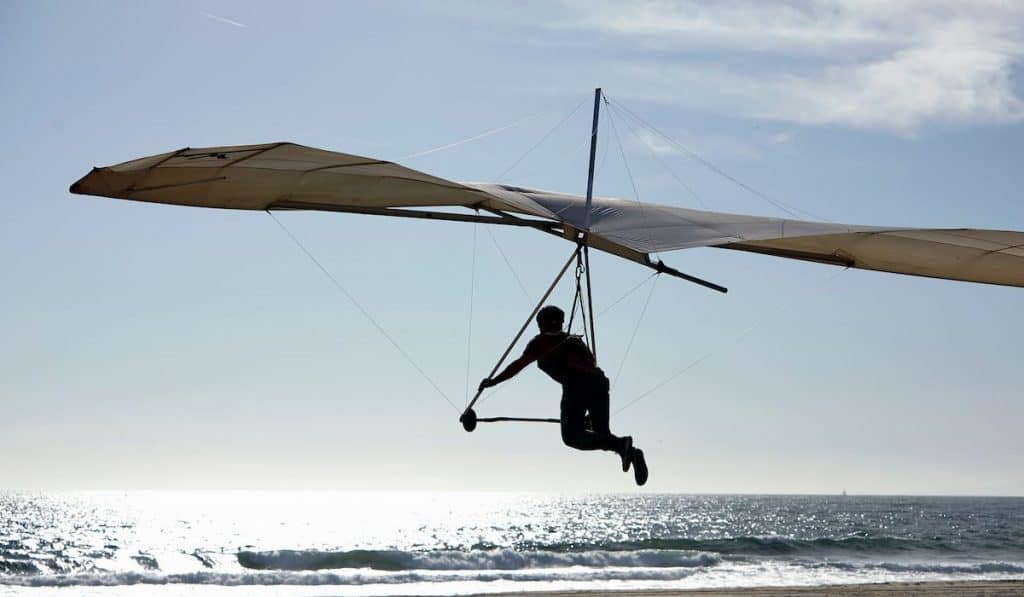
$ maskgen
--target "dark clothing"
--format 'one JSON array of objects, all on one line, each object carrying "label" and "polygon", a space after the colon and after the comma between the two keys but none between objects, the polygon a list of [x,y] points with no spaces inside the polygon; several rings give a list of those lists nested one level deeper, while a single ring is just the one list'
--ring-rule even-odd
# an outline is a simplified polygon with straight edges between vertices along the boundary
[{"label": "dark clothing", "polygon": [[527,346],[525,354],[536,355],[538,367],[558,383],[565,385],[572,377],[585,373],[599,372],[593,354],[580,337],[562,332],[537,334]]},{"label": "dark clothing", "polygon": [[[570,447],[582,450],[605,450],[618,452],[623,440],[611,434],[609,427],[609,415],[610,403],[608,378],[599,369],[596,373],[576,375],[570,378],[564,383],[560,410],[561,432],[563,442]],[[592,431],[587,431],[585,423],[587,414],[589,414]]]},{"label": "dark clothing", "polygon": [[[481,381],[481,388],[486,387],[484,382],[499,383],[515,375],[530,363],[537,362],[539,368],[562,386],[561,415],[561,432],[564,443],[571,447],[582,450],[607,450],[620,453],[625,445],[624,440],[612,434],[609,429],[609,381],[597,364],[594,355],[581,337],[559,331],[540,333],[530,341],[521,357],[512,363],[494,379]],[[591,428],[587,428],[587,415],[590,419]]]}]

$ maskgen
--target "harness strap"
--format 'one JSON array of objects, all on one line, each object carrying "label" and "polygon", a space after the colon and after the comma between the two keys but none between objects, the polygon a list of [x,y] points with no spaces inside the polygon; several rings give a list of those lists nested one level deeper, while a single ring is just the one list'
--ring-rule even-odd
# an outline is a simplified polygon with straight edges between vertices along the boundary
[{"label": "harness strap", "polygon": [[[575,318],[577,306],[582,302],[582,288],[583,262],[581,253],[577,253],[576,258],[576,265],[575,276],[576,282],[574,296],[570,313],[570,318],[566,327],[566,331],[571,334],[573,325]],[[586,336],[586,321],[585,314],[580,314],[584,322],[584,336]]]}]

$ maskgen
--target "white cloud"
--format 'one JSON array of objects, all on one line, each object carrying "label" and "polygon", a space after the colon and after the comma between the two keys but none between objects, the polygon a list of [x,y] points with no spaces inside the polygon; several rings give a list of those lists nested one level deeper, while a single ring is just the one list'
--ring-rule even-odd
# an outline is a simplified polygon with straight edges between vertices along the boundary
[{"label": "white cloud", "polygon": [[928,122],[1010,122],[1024,119],[1024,105],[1014,86],[1013,75],[1024,59],[1024,2],[996,1],[955,2],[904,0],[810,0],[799,4],[746,1],[701,4],[690,1],[581,5],[575,26],[627,38],[635,47],[652,51],[619,64],[645,95],[719,109],[734,114],[808,124],[834,124],[909,134]]},{"label": "white cloud", "polygon": [[713,44],[717,46],[737,46],[750,49],[787,48],[798,47],[803,49],[894,42],[895,33],[889,31],[883,22],[873,23],[874,19],[865,20],[862,15],[846,15],[838,13],[826,3],[813,3],[803,6],[759,1],[706,3],[657,1],[637,2],[616,2],[596,4],[592,2],[573,3],[582,15],[577,25],[635,37],[640,41],[663,47]]},{"label": "white cloud", "polygon": [[776,104],[766,106],[763,116],[808,123],[842,123],[865,128],[884,128],[906,131],[913,130],[929,119],[944,120],[994,122],[1018,120],[1024,116],[1024,105],[1014,92],[1010,83],[1010,74],[1014,59],[1004,54],[977,47],[937,44],[903,50],[885,59],[851,67],[831,67],[816,77],[802,77],[797,75],[781,76],[765,82],[775,87]]}]

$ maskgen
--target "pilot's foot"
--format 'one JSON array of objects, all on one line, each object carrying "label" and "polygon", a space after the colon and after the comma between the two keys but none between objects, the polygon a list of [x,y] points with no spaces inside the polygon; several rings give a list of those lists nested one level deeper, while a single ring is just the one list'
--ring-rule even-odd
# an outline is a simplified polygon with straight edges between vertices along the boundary
[{"label": "pilot's foot", "polygon": [[643,451],[639,449],[632,449],[632,463],[634,471],[634,475],[635,481],[638,486],[642,486],[648,481],[648,470]]},{"label": "pilot's foot", "polygon": [[630,468],[633,456],[633,440],[631,436],[625,436],[621,438],[622,440],[622,446],[619,453],[621,458],[622,470],[624,472],[628,472]]}]

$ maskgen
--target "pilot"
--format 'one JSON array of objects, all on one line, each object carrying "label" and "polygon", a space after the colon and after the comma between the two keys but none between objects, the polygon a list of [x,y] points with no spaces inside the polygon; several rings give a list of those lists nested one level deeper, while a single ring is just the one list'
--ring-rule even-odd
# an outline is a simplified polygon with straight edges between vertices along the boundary
[{"label": "pilot", "polygon": [[566,445],[579,450],[603,450],[615,452],[620,456],[623,471],[627,473],[632,465],[636,485],[644,485],[649,477],[643,451],[633,446],[632,436],[615,436],[609,430],[610,388],[609,380],[597,365],[594,355],[580,337],[563,331],[564,313],[558,306],[548,305],[538,311],[536,319],[540,332],[528,344],[522,355],[494,377],[482,380],[479,385],[480,390],[497,385],[513,377],[530,364],[536,361],[540,369],[563,387],[560,409],[561,436]]}]

